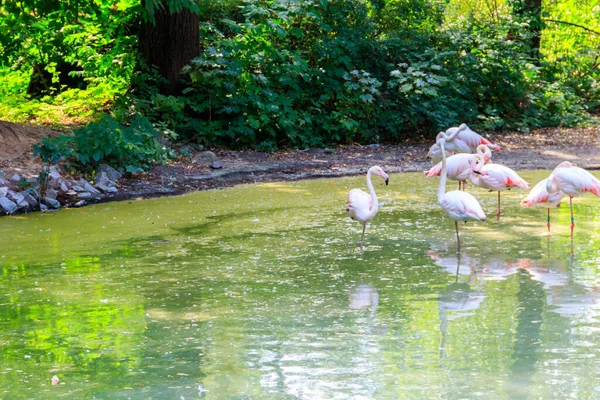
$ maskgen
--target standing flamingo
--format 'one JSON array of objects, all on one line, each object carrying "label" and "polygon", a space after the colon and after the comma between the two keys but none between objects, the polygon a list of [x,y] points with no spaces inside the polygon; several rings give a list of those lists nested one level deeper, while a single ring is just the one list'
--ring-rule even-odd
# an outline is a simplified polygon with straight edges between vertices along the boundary
[{"label": "standing flamingo", "polygon": [[360,189],[355,188],[350,190],[348,194],[348,201],[346,209],[351,219],[361,222],[363,225],[360,248],[361,252],[363,250],[366,225],[378,212],[379,204],[371,179],[371,175],[374,174],[381,176],[384,180],[386,185],[388,185],[389,180],[388,176],[380,166],[373,166],[368,170],[366,179],[368,188],[370,193],[366,193]]},{"label": "standing flamingo", "polygon": [[457,240],[457,252],[460,252],[460,242],[458,225],[458,221],[463,221],[474,220],[485,221],[486,217],[479,203],[474,196],[468,193],[460,191],[455,191],[445,192],[446,187],[447,173],[446,159],[444,151],[445,149],[445,133],[441,132],[437,141],[442,150],[442,168],[438,192],[438,201],[441,207],[451,219],[455,221],[456,234]]},{"label": "standing flamingo", "polygon": [[547,190],[547,185],[548,177],[534,186],[529,193],[526,198],[521,201],[521,207],[527,208],[536,205],[547,207],[547,227],[549,233],[550,231],[550,209],[559,206],[562,199],[566,194],[561,191],[557,191],[549,193]]},{"label": "standing flamingo", "polygon": [[582,195],[585,192],[590,192],[600,198],[600,181],[587,171],[581,168],[575,166],[569,162],[565,161],[558,165],[547,179],[546,186],[547,191],[551,193],[557,191],[561,191],[568,195],[570,200],[571,222],[571,235],[573,235],[574,227],[574,218],[572,202],[573,197]]},{"label": "standing flamingo", "polygon": [[[469,178],[471,170],[470,164],[470,160],[475,157],[475,155],[466,153],[461,153],[447,157],[447,178],[451,180],[459,181],[459,186],[458,190],[461,190],[461,183],[463,186],[463,191],[466,186],[466,179]],[[477,154],[483,157],[484,163],[488,163],[491,159],[492,153],[486,145],[479,145],[477,148]],[[425,172],[426,177],[440,176],[442,169],[442,163],[440,162],[429,170]]]},{"label": "standing flamingo", "polygon": [[530,185],[513,170],[505,166],[498,164],[484,164],[480,156],[471,160],[471,164],[472,172],[470,178],[473,184],[483,188],[498,192],[498,202],[497,219],[499,222],[501,211],[501,207],[500,203],[501,195],[501,191],[508,190],[512,187],[517,187],[529,189]]}]

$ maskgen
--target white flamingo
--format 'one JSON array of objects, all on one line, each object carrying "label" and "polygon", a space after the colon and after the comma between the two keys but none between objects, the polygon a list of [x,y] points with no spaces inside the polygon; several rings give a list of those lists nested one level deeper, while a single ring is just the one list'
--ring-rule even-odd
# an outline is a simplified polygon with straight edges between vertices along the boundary
[{"label": "white flamingo", "polygon": [[470,177],[473,184],[482,188],[498,192],[498,202],[497,219],[499,222],[501,211],[501,191],[508,190],[512,187],[516,187],[529,189],[530,185],[513,170],[505,166],[498,164],[484,164],[482,158],[477,156],[470,161],[472,171]]},{"label": "white flamingo", "polygon": [[550,231],[550,209],[559,206],[562,199],[566,194],[561,191],[558,191],[549,193],[547,190],[547,182],[549,178],[546,178],[534,186],[529,193],[526,198],[521,201],[521,207],[528,208],[537,205],[547,208],[547,227],[549,233]]},{"label": "white flamingo", "polygon": [[[442,158],[442,154],[441,149],[437,143],[431,146],[429,152],[428,151],[427,157],[431,158],[432,162],[437,164],[441,162]],[[455,154],[452,152],[446,150],[445,153],[446,157],[449,157]]]},{"label": "white flamingo", "polygon": [[587,171],[581,168],[575,166],[569,162],[565,161],[558,165],[547,179],[546,186],[546,190],[551,193],[561,191],[569,196],[571,216],[571,234],[573,234],[574,228],[574,218],[572,202],[573,197],[579,196],[586,192],[592,193],[600,198],[600,181]]},{"label": "white flamingo", "polygon": [[[445,133],[445,137],[446,141],[445,146],[446,150],[458,153],[474,153],[479,145],[484,144],[494,151],[498,151],[501,146],[496,145],[470,129],[467,125],[463,123],[458,127],[449,128]],[[435,139],[441,138],[440,133]]]},{"label": "white flamingo", "polygon": [[366,225],[377,213],[379,208],[379,204],[371,179],[371,175],[374,174],[381,176],[384,180],[386,185],[388,185],[389,180],[388,176],[380,166],[373,166],[368,170],[366,179],[369,192],[369,194],[360,189],[355,188],[350,190],[348,194],[348,201],[346,209],[351,219],[361,222],[363,225],[360,247],[361,251],[363,250]]},{"label": "white flamingo", "polygon": [[438,201],[441,207],[451,219],[455,221],[456,234],[457,240],[457,251],[460,252],[460,242],[458,225],[458,221],[465,221],[472,220],[485,221],[486,217],[479,203],[473,195],[462,191],[455,191],[445,192],[447,176],[446,158],[444,154],[445,148],[445,133],[441,132],[437,141],[441,148],[443,156],[442,161],[442,168],[438,192]]},{"label": "white flamingo", "polygon": [[[470,161],[475,155],[467,153],[459,153],[446,158],[447,168],[447,175],[448,179],[458,181],[459,183],[459,190],[461,190],[461,184],[466,188],[466,179],[469,178],[471,170]],[[490,163],[492,156],[492,154],[489,148],[485,145],[479,145],[477,148],[477,154],[483,157],[484,163]],[[442,169],[442,163],[440,162],[429,170],[425,172],[426,177],[440,176]]]}]

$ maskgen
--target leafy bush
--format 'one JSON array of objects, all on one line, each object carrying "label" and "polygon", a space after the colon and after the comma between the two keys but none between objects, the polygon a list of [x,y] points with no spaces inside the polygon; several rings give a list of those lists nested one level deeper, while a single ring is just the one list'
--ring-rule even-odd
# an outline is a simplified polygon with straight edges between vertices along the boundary
[{"label": "leafy bush", "polygon": [[145,118],[138,115],[132,119],[129,125],[125,126],[120,124],[111,116],[105,115],[98,121],[73,131],[73,135],[64,135],[54,138],[44,138],[34,148],[34,153],[47,162],[55,163],[63,160],[68,168],[81,169],[88,169],[96,167],[99,163],[106,163],[124,172],[135,173],[148,169],[153,163],[166,161],[171,155],[171,151],[158,142],[158,134],[151,123]]}]

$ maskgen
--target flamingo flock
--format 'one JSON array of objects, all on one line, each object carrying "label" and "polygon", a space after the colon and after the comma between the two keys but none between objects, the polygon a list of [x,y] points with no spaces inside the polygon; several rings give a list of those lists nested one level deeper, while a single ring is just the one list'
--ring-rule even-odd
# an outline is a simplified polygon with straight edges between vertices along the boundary
[{"label": "flamingo flock", "polygon": [[[467,178],[473,185],[498,193],[498,206],[496,215],[499,222],[501,213],[501,192],[512,188],[529,189],[530,185],[513,170],[501,164],[492,163],[492,150],[497,151],[501,148],[471,130],[465,123],[436,135],[436,142],[430,149],[427,155],[436,165],[424,173],[428,177],[440,176],[437,200],[442,209],[455,223],[457,246],[457,252],[461,249],[458,221],[486,221],[486,216],[479,202],[473,195],[466,192]],[[558,207],[564,197],[569,196],[571,216],[571,237],[575,227],[572,199],[588,192],[600,198],[600,181],[587,171],[566,161],[558,165],[547,178],[537,183],[521,203],[522,207],[542,206],[548,209],[547,228],[550,233],[550,208]],[[367,173],[367,183],[369,194],[357,188],[349,191],[346,209],[351,219],[361,222],[363,226],[360,247],[362,252],[364,245],[364,238],[367,223],[374,218],[380,208],[371,179],[372,174],[381,176],[387,186],[389,177],[380,166],[372,166]],[[446,192],[447,179],[458,181],[458,190]]]}]

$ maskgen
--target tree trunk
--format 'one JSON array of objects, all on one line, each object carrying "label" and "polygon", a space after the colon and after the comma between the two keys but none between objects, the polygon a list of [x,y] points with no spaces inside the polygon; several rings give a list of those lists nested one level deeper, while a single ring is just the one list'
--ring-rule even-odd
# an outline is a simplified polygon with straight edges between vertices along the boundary
[{"label": "tree trunk", "polygon": [[172,14],[165,3],[163,8],[156,9],[154,22],[143,21],[141,27],[139,37],[139,48],[142,55],[148,65],[158,67],[159,74],[168,81],[160,87],[162,93],[168,95],[181,93],[182,87],[179,81],[181,69],[186,65],[190,64],[191,60],[200,55],[199,24],[199,19],[198,15],[187,9]]},{"label": "tree trunk", "polygon": [[542,6],[542,0],[512,0],[512,6],[514,15],[518,18],[528,21],[529,25],[530,38],[522,41],[527,44],[530,49],[531,55],[533,59],[539,62],[540,58],[540,48],[543,25],[541,16]]}]

